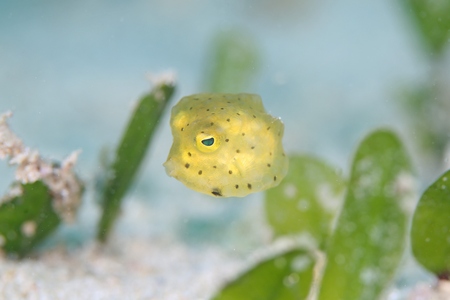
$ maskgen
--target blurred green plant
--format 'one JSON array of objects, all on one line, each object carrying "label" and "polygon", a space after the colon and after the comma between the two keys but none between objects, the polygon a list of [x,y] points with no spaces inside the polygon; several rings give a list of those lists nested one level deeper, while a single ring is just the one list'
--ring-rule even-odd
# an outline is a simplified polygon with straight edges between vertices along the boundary
[{"label": "blurred green plant", "polygon": [[411,13],[412,18],[416,25],[417,30],[426,45],[426,47],[430,49],[432,54],[437,58],[441,57],[450,38],[450,1],[446,0],[404,0],[406,7]]},{"label": "blurred green plant", "polygon": [[446,172],[427,189],[423,194],[417,206],[413,217],[411,233],[411,241],[413,254],[419,263],[439,278],[442,279],[450,280],[450,170]]},{"label": "blurred green plant", "polygon": [[275,236],[280,236],[294,234],[306,233],[317,242],[320,249],[324,249],[326,241],[331,233],[332,226],[332,222],[339,208],[341,207],[345,184],[344,178],[332,167],[316,158],[308,156],[293,155],[289,157],[289,169],[288,173],[281,183],[276,187],[267,191],[265,195],[265,208],[267,219],[274,232]]},{"label": "blurred green plant", "polygon": [[431,154],[437,158],[437,164],[441,164],[441,159],[445,152],[449,139],[448,128],[450,128],[450,120],[448,116],[450,105],[442,101],[445,96],[440,93],[435,85],[426,84],[409,91],[402,96],[402,106],[410,118],[411,127],[414,131],[415,139],[421,148],[427,153]]},{"label": "blurred green plant", "polygon": [[147,94],[142,97],[137,105],[123,134],[120,142],[116,150],[115,159],[110,168],[105,171],[106,182],[101,193],[101,198],[102,214],[98,226],[97,238],[101,241],[105,242],[119,213],[122,199],[131,185],[134,179],[144,157],[154,132],[164,111],[174,91],[175,87],[172,83],[159,83]]},{"label": "blurred green plant", "polygon": [[450,136],[447,131],[450,126],[450,103],[448,99],[450,98],[449,81],[443,72],[446,63],[445,56],[450,38],[450,1],[446,0],[403,0],[404,7],[411,18],[415,31],[424,45],[425,52],[429,58],[430,71],[426,81],[408,89],[402,98],[400,103],[411,123],[411,131],[414,135],[414,140],[417,140],[426,158],[425,169],[439,169],[446,150],[450,145]]},{"label": "blurred green plant", "polygon": [[20,195],[16,196],[1,203],[0,208],[0,245],[5,252],[9,254],[16,255],[21,258],[28,254],[34,247],[41,242],[55,230],[61,222],[60,218],[53,208],[52,203],[52,197],[48,188],[42,181],[37,181],[33,183],[20,185],[21,191]]},{"label": "blurred green plant", "polygon": [[364,139],[360,145],[353,160],[346,198],[329,246],[326,251],[327,263],[324,272],[318,299],[326,300],[331,299],[377,299],[392,278],[401,258],[405,245],[407,234],[408,211],[406,209],[410,195],[409,185],[412,169],[410,161],[402,144],[395,134],[386,130],[378,130]]},{"label": "blurred green plant", "polygon": [[[218,293],[217,300],[228,299],[305,299],[306,295],[318,291],[318,299],[325,300],[368,299],[377,299],[386,288],[393,276],[400,261],[405,246],[407,235],[408,210],[413,193],[412,167],[407,154],[401,142],[395,134],[388,130],[378,130],[368,135],[361,143],[353,161],[344,204],[333,232],[329,235],[333,215],[338,211],[338,206],[332,212],[322,207],[327,202],[334,205],[344,188],[345,182],[333,169],[318,160],[305,156],[292,156],[290,170],[282,184],[266,193],[266,206],[269,223],[277,236],[308,232],[314,238],[318,240],[316,244],[321,247],[327,262],[322,271],[321,281],[302,285],[302,290],[296,298],[292,294],[280,296],[273,292],[285,289],[284,283],[270,265],[267,261],[260,264],[242,275]],[[310,208],[312,216],[307,216],[298,205]],[[265,292],[258,295],[256,284]],[[324,186],[328,186],[327,193],[320,192]],[[302,222],[301,218],[306,218],[310,223]],[[287,222],[282,222],[284,215]],[[304,251],[299,245],[299,251]],[[317,225],[320,229],[312,228]],[[320,221],[326,225],[321,226]]]},{"label": "blurred green plant", "polygon": [[277,255],[262,262],[245,274],[236,280],[231,282],[216,295],[211,299],[216,300],[297,300],[306,299],[313,277],[313,271],[315,259],[309,252],[300,249],[296,249]]},{"label": "blurred green plant", "polygon": [[260,63],[260,56],[258,47],[251,36],[235,29],[218,33],[213,39],[211,52],[207,61],[207,66],[205,82],[206,91],[221,93],[235,93],[246,92],[249,88],[257,75]]}]

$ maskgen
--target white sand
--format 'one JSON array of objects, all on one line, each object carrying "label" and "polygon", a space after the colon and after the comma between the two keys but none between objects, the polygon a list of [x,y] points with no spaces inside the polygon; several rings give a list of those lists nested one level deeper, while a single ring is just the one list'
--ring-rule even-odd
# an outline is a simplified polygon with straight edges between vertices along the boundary
[{"label": "white sand", "polygon": [[137,239],[123,239],[107,246],[102,248],[92,244],[70,253],[61,249],[56,249],[45,252],[37,258],[18,261],[2,259],[0,263],[0,299],[181,299],[208,299],[219,286],[223,282],[237,272],[242,263],[237,257],[232,258],[218,249],[194,249],[179,243],[168,241],[156,241]]},{"label": "white sand", "polygon": [[[173,240],[115,237],[114,242],[102,247],[93,243],[88,244],[74,251],[69,251],[59,248],[43,252],[39,256],[18,261],[0,258],[0,300],[31,299],[87,299],[91,300],[102,299],[112,300],[117,299],[197,300],[208,299],[224,284],[252,264],[271,254],[276,253],[287,247],[289,243],[275,243],[268,247],[264,247],[246,255],[227,252],[223,249],[216,246],[206,247],[195,247]],[[422,282],[415,286],[392,287],[384,299],[393,300],[450,300],[450,287],[447,282],[438,285]]]}]

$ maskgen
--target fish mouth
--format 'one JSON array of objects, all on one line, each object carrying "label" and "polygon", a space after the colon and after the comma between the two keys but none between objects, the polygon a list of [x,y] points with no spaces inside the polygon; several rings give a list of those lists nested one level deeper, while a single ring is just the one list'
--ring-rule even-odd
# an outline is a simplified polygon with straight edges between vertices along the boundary
[{"label": "fish mouth", "polygon": [[174,163],[175,162],[171,159],[167,159],[167,161],[163,163],[163,165],[165,169],[166,174],[171,177],[175,177],[176,173]]}]

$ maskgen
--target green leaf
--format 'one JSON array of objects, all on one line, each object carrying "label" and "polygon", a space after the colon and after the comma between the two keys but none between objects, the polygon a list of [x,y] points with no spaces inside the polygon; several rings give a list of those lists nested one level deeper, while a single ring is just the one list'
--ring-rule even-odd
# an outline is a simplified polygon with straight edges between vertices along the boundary
[{"label": "green leaf", "polygon": [[105,185],[102,197],[102,205],[103,213],[99,224],[98,233],[98,239],[101,241],[106,241],[108,235],[119,212],[121,201],[129,187],[132,183],[146,152],[152,136],[161,116],[163,113],[174,91],[174,86],[170,84],[160,84],[153,89],[150,93],[142,97],[137,106],[122,137],[121,141],[116,151],[115,160],[110,169],[110,176]]},{"label": "green leaf", "polygon": [[297,300],[306,299],[309,292],[313,276],[313,269],[315,260],[307,251],[296,249],[276,256],[260,263],[224,287],[212,300]]},{"label": "green leaf", "polygon": [[450,170],[445,173],[424,192],[416,208],[413,219],[411,233],[412,250],[415,257],[425,268],[439,277],[444,278],[450,276]]},{"label": "green leaf", "polygon": [[356,153],[352,166],[349,184],[345,202],[327,251],[327,262],[318,299],[324,300],[371,299],[377,299],[392,278],[400,261],[404,248],[406,239],[408,215],[408,206],[412,191],[411,165],[407,154],[402,144],[395,134],[387,130],[378,130],[371,134],[363,140]]},{"label": "green leaf", "polygon": [[218,34],[214,40],[213,45],[211,59],[207,64],[208,68],[206,82],[206,90],[219,93],[235,93],[246,92],[249,88],[253,80],[256,75],[259,64],[259,57],[258,48],[252,38],[241,31],[232,30]]},{"label": "green leaf", "polygon": [[432,50],[434,54],[441,56],[450,37],[450,1],[446,0],[405,0],[408,8],[410,9],[419,31],[428,47]]},{"label": "green leaf", "polygon": [[53,209],[52,202],[52,198],[46,185],[40,181],[34,183],[21,185],[22,190],[22,194],[4,202],[0,206],[0,243],[3,250],[7,253],[16,255],[22,257],[31,251],[35,245],[42,241],[51,233],[55,230],[60,223],[60,219]]},{"label": "green leaf", "polygon": [[331,231],[331,224],[334,216],[341,206],[345,184],[344,179],[337,173],[336,169],[313,157],[295,155],[290,157],[288,173],[279,186],[271,189],[266,192],[265,204],[267,219],[273,230],[276,236],[291,234],[306,233],[316,240],[318,245],[323,247]]}]

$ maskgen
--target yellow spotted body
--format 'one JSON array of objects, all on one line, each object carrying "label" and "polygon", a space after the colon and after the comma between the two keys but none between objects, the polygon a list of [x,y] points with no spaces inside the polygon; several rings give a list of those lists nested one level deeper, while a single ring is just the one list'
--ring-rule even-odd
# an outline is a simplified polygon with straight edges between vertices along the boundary
[{"label": "yellow spotted body", "polygon": [[276,186],[286,175],[288,167],[288,161],[282,146],[282,139],[284,126],[279,118],[275,118],[265,112],[260,96],[253,94],[196,94],[182,98],[172,109],[171,118],[171,128],[173,136],[173,143],[167,160],[164,164],[167,174],[177,179],[193,190],[218,197],[241,197]]}]

